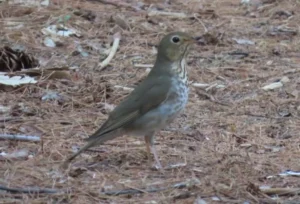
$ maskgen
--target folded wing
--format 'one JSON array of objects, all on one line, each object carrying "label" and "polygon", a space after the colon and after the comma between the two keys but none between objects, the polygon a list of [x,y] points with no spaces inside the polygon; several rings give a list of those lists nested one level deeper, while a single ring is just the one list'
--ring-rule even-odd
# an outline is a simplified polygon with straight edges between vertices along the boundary
[{"label": "folded wing", "polygon": [[144,81],[111,112],[109,117],[105,123],[92,135],[86,141],[91,141],[119,128],[121,128],[131,123],[143,115],[159,106],[161,103],[167,99],[170,90],[171,84],[171,80],[166,76],[155,77],[155,81],[148,78]]}]

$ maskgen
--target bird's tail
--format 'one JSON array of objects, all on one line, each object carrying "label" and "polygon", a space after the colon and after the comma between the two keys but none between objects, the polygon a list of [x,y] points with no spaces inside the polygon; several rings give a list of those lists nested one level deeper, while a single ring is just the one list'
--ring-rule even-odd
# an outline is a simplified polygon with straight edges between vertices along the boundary
[{"label": "bird's tail", "polygon": [[76,152],[70,156],[65,160],[65,163],[68,162],[72,161],[74,159],[83,152],[93,146],[94,146],[93,142],[91,141],[89,142],[84,146],[81,148]]},{"label": "bird's tail", "polygon": [[88,140],[87,144],[80,149],[75,153],[70,156],[65,160],[64,164],[68,163],[74,159],[83,152],[88,149],[94,146],[102,144],[107,141],[115,138],[122,135],[120,131],[114,131],[116,132],[112,132],[96,137],[92,140]]}]

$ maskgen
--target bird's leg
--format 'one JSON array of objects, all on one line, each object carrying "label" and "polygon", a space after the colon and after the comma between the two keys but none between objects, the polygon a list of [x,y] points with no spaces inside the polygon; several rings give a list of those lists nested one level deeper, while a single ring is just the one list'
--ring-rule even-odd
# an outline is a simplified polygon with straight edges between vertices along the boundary
[{"label": "bird's leg", "polygon": [[156,166],[158,169],[162,169],[162,166],[159,160],[158,155],[156,149],[154,145],[152,145],[151,148],[153,154],[156,162]]},{"label": "bird's leg", "polygon": [[162,166],[159,160],[158,156],[154,143],[154,131],[153,133],[146,135],[145,134],[145,139],[147,151],[147,155],[150,162],[150,150],[153,153],[156,164],[156,166],[158,169],[162,169]]},{"label": "bird's leg", "polygon": [[150,156],[151,150],[150,145],[151,147],[151,137],[147,136],[144,137],[146,145],[147,156],[148,160],[150,160]]}]

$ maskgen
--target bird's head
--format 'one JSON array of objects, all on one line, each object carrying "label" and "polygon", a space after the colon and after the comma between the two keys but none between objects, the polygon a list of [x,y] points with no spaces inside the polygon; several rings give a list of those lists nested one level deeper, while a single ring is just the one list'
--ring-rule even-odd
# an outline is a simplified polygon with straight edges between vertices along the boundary
[{"label": "bird's head", "polygon": [[161,40],[159,45],[158,48],[158,56],[160,59],[165,60],[172,62],[180,61],[181,59],[187,55],[189,48],[190,44],[196,43],[196,40],[188,34],[183,32],[172,32],[167,35]]}]

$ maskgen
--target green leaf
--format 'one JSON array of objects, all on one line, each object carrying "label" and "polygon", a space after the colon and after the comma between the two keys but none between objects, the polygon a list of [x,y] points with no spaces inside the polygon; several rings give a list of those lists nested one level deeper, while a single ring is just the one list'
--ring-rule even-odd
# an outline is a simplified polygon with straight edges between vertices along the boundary
[{"label": "green leaf", "polygon": [[72,15],[67,15],[65,16],[64,17],[64,22],[66,22],[70,20],[71,16]]}]

